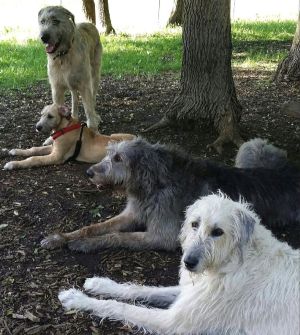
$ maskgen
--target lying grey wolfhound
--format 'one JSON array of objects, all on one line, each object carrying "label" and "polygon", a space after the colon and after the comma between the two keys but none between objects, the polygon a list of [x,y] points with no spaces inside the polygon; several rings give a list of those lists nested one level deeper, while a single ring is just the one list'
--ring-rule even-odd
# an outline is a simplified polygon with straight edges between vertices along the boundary
[{"label": "lying grey wolfhound", "polygon": [[299,250],[294,250],[285,243],[280,242],[272,236],[271,232],[262,226],[259,219],[246,203],[233,201],[220,194],[203,197],[188,208],[181,234],[183,253],[179,286],[171,287],[151,287],[129,284],[119,284],[107,278],[90,278],[85,281],[84,288],[88,293],[123,300],[141,301],[153,305],[167,307],[167,309],[151,308],[124,303],[114,300],[101,300],[93,298],[74,288],[59,293],[59,299],[65,308],[87,311],[99,317],[122,321],[157,334],[177,334],[186,335],[190,334],[223,335],[295,335],[300,333],[300,297],[299,276],[300,257]]},{"label": "lying grey wolfhound", "polygon": [[[219,190],[229,195],[233,200],[238,200],[241,195],[252,204],[267,226],[275,226],[282,225],[288,222],[300,222],[300,172],[287,165],[277,169],[258,168],[246,169],[226,166],[213,162],[194,158],[187,154],[163,145],[157,144],[153,145],[139,138],[132,141],[125,141],[108,146],[107,155],[101,162],[88,169],[87,173],[93,183],[100,185],[111,185],[123,188],[127,196],[127,204],[122,213],[106,221],[94,224],[69,233],[59,233],[48,236],[40,242],[44,248],[53,249],[67,244],[71,250],[87,252],[108,247],[122,247],[139,250],[150,249],[158,249],[173,250],[179,246],[178,238],[185,208],[201,196],[210,194]],[[266,146],[264,151],[260,151],[258,166],[262,164],[262,154],[276,155],[276,150],[268,151]],[[264,146],[263,141],[250,141],[248,145]],[[239,154],[248,160],[249,152],[243,146],[244,153]]]},{"label": "lying grey wolfhound", "polygon": [[98,132],[98,125],[101,118],[95,113],[96,95],[100,77],[100,69],[102,53],[102,48],[98,31],[94,25],[90,23],[75,24],[74,15],[66,9],[60,6],[49,6],[40,10],[38,16],[40,31],[40,38],[45,45],[48,61],[48,72],[49,80],[51,85],[53,102],[58,105],[64,105],[64,94],[67,89],[71,91],[72,99],[72,116],[78,119],[78,91],[81,95],[87,119],[87,126]]}]

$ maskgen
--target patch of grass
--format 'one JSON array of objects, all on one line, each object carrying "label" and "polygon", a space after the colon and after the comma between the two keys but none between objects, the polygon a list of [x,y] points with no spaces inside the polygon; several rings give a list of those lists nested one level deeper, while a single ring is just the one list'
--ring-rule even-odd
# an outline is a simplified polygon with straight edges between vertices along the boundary
[{"label": "patch of grass", "polygon": [[286,56],[294,35],[296,27],[296,22],[292,21],[277,21],[251,22],[237,21],[233,23],[232,30],[233,52],[233,65],[237,67],[248,68],[262,68],[271,70],[275,69],[278,64],[278,62]]},{"label": "patch of grass", "polygon": [[[179,72],[181,67],[182,45],[180,28],[171,28],[159,33],[135,37],[122,34],[117,36],[102,36],[102,41],[104,48],[102,75],[122,76],[127,75],[152,75],[167,71]],[[290,21],[247,22],[237,21],[232,24],[233,52],[233,66],[248,68],[264,68],[273,69],[286,54],[292,41],[296,26],[296,22]],[[0,42],[0,89],[27,86],[32,83],[47,78],[46,67],[46,56],[43,47],[39,41],[29,40],[25,44],[21,44],[14,40]]]},{"label": "patch of grass", "polygon": [[252,41],[291,41],[294,35],[296,27],[296,21],[287,20],[285,21],[234,21],[232,25],[232,37],[233,43],[247,42]]},{"label": "patch of grass", "polygon": [[151,75],[167,71],[179,71],[181,66],[182,43],[179,29],[151,35],[135,37],[129,36],[107,36],[102,38],[104,49],[103,65],[102,70],[103,75],[107,74],[121,76],[127,74],[135,75],[144,74],[149,74]]},{"label": "patch of grass", "polygon": [[11,41],[6,41],[0,42],[0,88],[14,88],[22,86],[26,86],[33,82],[47,77],[47,69],[46,56],[41,45],[38,41],[29,40],[25,43],[20,44],[13,40]]}]

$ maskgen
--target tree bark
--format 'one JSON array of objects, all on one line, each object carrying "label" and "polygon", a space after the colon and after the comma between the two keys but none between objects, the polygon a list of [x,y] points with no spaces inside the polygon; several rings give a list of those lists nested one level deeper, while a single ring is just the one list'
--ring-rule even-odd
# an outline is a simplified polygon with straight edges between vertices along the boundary
[{"label": "tree bark", "polygon": [[105,34],[116,34],[115,30],[112,25],[110,16],[108,0],[99,0],[100,15],[100,19],[102,24],[105,29]]},{"label": "tree bark", "polygon": [[181,88],[179,94],[166,112],[165,117],[157,124],[148,129],[152,130],[174,124],[181,124],[186,121],[197,123],[207,119],[219,132],[219,138],[209,146],[221,153],[224,142],[232,142],[238,146],[242,143],[238,129],[238,124],[241,114],[241,107],[237,99],[231,68],[232,45],[231,40],[230,9],[230,0],[185,0],[183,14],[183,55],[181,75]]},{"label": "tree bark", "polygon": [[183,7],[183,0],[177,0],[176,3],[175,9],[172,12],[168,21],[167,26],[170,25],[182,25]]},{"label": "tree bark", "polygon": [[83,5],[83,8],[86,18],[94,24],[96,24],[96,20],[95,5],[94,0],[84,0],[82,1]]},{"label": "tree bark", "polygon": [[288,54],[279,64],[277,68],[276,72],[274,76],[274,80],[278,82],[285,81],[300,81],[300,10],[298,16],[298,21],[296,30],[291,48]]}]

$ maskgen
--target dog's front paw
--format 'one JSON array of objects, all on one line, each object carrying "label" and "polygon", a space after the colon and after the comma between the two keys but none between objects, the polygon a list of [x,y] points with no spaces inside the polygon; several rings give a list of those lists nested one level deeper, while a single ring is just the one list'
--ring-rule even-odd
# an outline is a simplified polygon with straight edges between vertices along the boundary
[{"label": "dog's front paw", "polygon": [[12,161],[7,163],[4,165],[4,170],[12,170],[17,168],[17,162]]},{"label": "dog's front paw", "polygon": [[92,238],[87,238],[85,239],[81,239],[70,241],[68,243],[68,247],[70,250],[79,252],[88,253],[96,250],[97,249],[97,245],[94,243]]},{"label": "dog's front paw", "polygon": [[46,146],[54,144],[53,143],[53,139],[51,136],[49,137],[43,142],[43,146]]},{"label": "dog's front paw", "polygon": [[86,295],[80,291],[76,289],[72,288],[73,289],[64,290],[59,293],[58,298],[65,309],[69,310],[72,309],[82,309],[85,304],[86,300],[90,299]]},{"label": "dog's front paw", "polygon": [[41,241],[41,247],[52,250],[53,249],[61,247],[66,244],[66,241],[64,237],[60,234],[53,234],[48,236]]},{"label": "dog's front paw", "polygon": [[92,278],[87,278],[85,282],[83,287],[88,293],[96,295],[98,294],[105,295],[109,296],[110,295],[114,292],[118,285],[116,282],[108,278],[104,277],[94,277]]},{"label": "dog's front paw", "polygon": [[13,156],[17,155],[17,149],[13,149],[8,152],[8,154],[12,156]]}]

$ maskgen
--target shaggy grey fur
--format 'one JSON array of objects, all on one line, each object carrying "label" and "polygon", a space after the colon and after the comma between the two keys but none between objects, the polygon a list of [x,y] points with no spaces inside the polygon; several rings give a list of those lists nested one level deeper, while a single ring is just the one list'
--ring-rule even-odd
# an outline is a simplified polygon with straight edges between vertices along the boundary
[{"label": "shaggy grey fur", "polygon": [[[236,201],[241,196],[251,203],[266,225],[280,225],[290,222],[300,221],[300,172],[287,167],[280,169],[244,169],[222,165],[212,162],[193,158],[189,155],[169,147],[158,144],[153,145],[144,140],[140,139],[112,144],[108,147],[108,154],[101,162],[91,167],[86,173],[97,186],[106,185],[122,187],[127,195],[127,205],[123,212],[117,216],[104,222],[88,226],[73,232],[51,235],[42,241],[42,246],[49,249],[68,244],[70,249],[84,252],[111,247],[122,247],[139,250],[150,249],[160,249],[171,250],[179,246],[178,237],[186,207],[200,197],[220,190]],[[244,237],[246,241],[250,232],[245,230]]]},{"label": "shaggy grey fur", "polygon": [[267,168],[271,168],[271,169],[283,167],[287,162],[287,152],[274,146],[267,141],[260,138],[255,138],[241,145],[237,154],[235,162],[235,166],[239,168],[260,168],[258,167]]},{"label": "shaggy grey fur", "polygon": [[95,112],[96,98],[97,91],[100,78],[100,71],[102,52],[102,46],[99,37],[99,33],[96,27],[90,23],[75,24],[74,15],[64,7],[60,6],[49,6],[40,10],[38,16],[40,31],[40,37],[45,46],[48,60],[48,75],[51,86],[53,102],[59,105],[63,105],[65,100],[65,91],[70,89],[72,97],[72,116],[78,118],[79,102],[78,97],[78,93],[81,95],[87,120],[88,127],[98,132],[98,124],[100,120],[100,116]]}]

